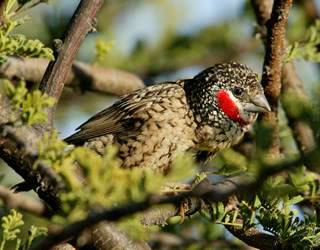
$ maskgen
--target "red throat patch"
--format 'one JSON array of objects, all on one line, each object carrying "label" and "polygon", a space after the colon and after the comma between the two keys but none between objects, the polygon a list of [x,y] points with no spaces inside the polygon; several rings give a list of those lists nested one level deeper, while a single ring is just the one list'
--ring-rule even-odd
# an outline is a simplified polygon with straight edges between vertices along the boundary
[{"label": "red throat patch", "polygon": [[219,108],[232,120],[240,123],[241,126],[248,124],[241,118],[239,110],[236,104],[231,98],[228,92],[223,90],[219,90],[216,95],[218,102]]}]

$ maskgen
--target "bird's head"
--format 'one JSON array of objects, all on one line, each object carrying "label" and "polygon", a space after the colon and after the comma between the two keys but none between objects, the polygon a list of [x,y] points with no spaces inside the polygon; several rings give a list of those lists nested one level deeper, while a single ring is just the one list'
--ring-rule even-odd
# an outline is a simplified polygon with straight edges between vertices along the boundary
[{"label": "bird's head", "polygon": [[201,121],[208,124],[215,123],[217,118],[229,119],[241,127],[247,127],[255,121],[258,113],[270,111],[270,107],[267,101],[257,75],[253,71],[243,64],[233,62],[231,63],[225,63],[217,64],[212,67],[205,69],[185,84],[185,90],[188,94],[189,98],[189,103],[192,107],[195,113],[200,117]]}]

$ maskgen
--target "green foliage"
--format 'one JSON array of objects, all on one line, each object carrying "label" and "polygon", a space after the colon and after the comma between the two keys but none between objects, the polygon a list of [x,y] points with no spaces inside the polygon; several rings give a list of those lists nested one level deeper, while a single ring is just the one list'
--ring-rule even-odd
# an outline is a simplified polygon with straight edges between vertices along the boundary
[{"label": "green foliage", "polygon": [[15,111],[19,113],[19,117],[11,117],[11,121],[13,122],[18,120],[24,123],[31,125],[36,124],[43,123],[47,121],[47,114],[44,109],[51,107],[54,103],[55,99],[45,94],[43,94],[38,90],[33,91],[29,93],[25,86],[25,82],[21,81],[20,82],[17,87],[16,87],[8,81],[4,80],[6,94],[9,98]]},{"label": "green foliage", "polygon": [[[37,162],[43,161],[52,166],[55,171],[66,182],[66,190],[60,196],[62,203],[62,214],[57,214],[54,218],[54,222],[64,223],[77,220],[88,215],[88,212],[101,207],[110,207],[117,206],[124,203],[143,200],[147,195],[157,192],[169,182],[174,182],[192,177],[194,166],[193,160],[190,155],[179,155],[174,161],[172,170],[164,177],[162,173],[157,172],[152,169],[141,168],[125,169],[120,167],[119,159],[116,158],[117,149],[113,147],[108,148],[105,155],[101,156],[87,147],[78,147],[72,148],[58,138],[56,133],[51,134],[46,134],[43,139],[39,144],[39,157]],[[135,230],[129,230],[128,233],[134,237],[144,237],[144,233],[138,233],[146,230],[139,222],[138,217],[133,217],[126,221],[122,220],[120,224],[124,228],[132,228],[135,224]],[[77,176],[75,173],[81,173],[82,177]],[[36,162],[35,167],[38,167]]]},{"label": "green foliage", "polygon": [[43,227],[37,227],[33,225],[31,225],[30,229],[27,236],[24,240],[18,237],[21,232],[21,228],[24,224],[24,222],[22,218],[22,214],[13,209],[12,208],[10,212],[11,213],[6,216],[2,217],[2,240],[0,246],[0,250],[4,250],[5,245],[9,241],[16,241],[16,249],[20,249],[25,250],[29,249],[33,240],[38,237],[47,234],[47,229]]},{"label": "green foliage", "polygon": [[[222,60],[234,56],[237,52],[238,54],[237,47],[239,43],[239,38],[233,30],[235,27],[237,28],[242,25],[237,22],[230,23],[226,23],[216,26],[205,27],[192,36],[173,33],[172,30],[168,30],[166,34],[158,42],[157,46],[150,46],[142,40],[138,41],[135,46],[133,53],[129,56],[125,56],[115,48],[108,56],[109,60],[105,61],[104,65],[126,69],[130,71],[141,72],[156,73],[170,71],[177,69],[182,68],[192,62],[197,64],[212,59],[212,55]],[[172,20],[170,20],[170,26],[172,29]]]},{"label": "green foliage", "polygon": [[236,151],[232,149],[228,149],[220,152],[215,159],[215,167],[220,169],[219,170],[219,174],[226,176],[242,173],[246,171],[249,164],[247,160],[243,155]]},{"label": "green foliage", "polygon": [[17,19],[14,19],[15,15],[19,12],[20,9],[30,1],[7,0],[4,13],[4,23],[0,29],[0,65],[5,62],[7,57],[15,55],[15,56],[32,57],[40,57],[47,58],[51,60],[54,60],[53,52],[50,48],[46,48],[42,42],[36,39],[36,40],[27,39],[26,37],[20,34],[11,34],[12,31],[18,26],[22,24],[26,21],[25,17]]},{"label": "green foliage", "polygon": [[108,42],[100,38],[99,37],[96,41],[96,54],[94,62],[98,64],[104,64],[102,63],[106,61],[105,60],[107,55],[113,47],[114,45],[114,41],[110,41]]},{"label": "green foliage", "polygon": [[[188,157],[180,158],[175,162],[176,169],[169,173],[166,178],[159,172],[155,172],[154,170],[141,168],[127,169],[120,168],[119,161],[115,156],[117,150],[113,147],[109,147],[105,155],[101,157],[91,150],[84,147],[77,147],[70,153],[69,157],[66,157],[60,166],[61,174],[65,177],[69,177],[68,181],[70,189],[70,192],[63,194],[61,198],[64,202],[65,210],[71,217],[74,212],[77,214],[86,214],[89,208],[97,206],[112,206],[126,202],[135,201],[139,201],[145,198],[148,194],[153,193],[158,190],[169,181],[176,181],[190,176],[192,165],[188,162],[192,160]],[[67,165],[74,161],[77,162],[85,176],[85,181],[81,180],[75,180],[73,175],[72,179],[66,173]]]},{"label": "green foliage", "polygon": [[123,231],[127,233],[127,234],[131,239],[140,240],[147,240],[150,234],[150,232],[155,232],[159,231],[159,227],[157,226],[150,226],[146,227],[141,225],[141,214],[136,214],[122,219],[118,222],[117,223],[118,228]]},{"label": "green foliage", "polygon": [[39,227],[32,225],[31,226],[28,232],[28,237],[27,237],[24,245],[24,249],[29,249],[34,239],[35,239],[41,236],[46,235],[47,235],[47,231],[48,231],[46,227]]},{"label": "green foliage", "polygon": [[9,56],[35,57],[41,57],[51,59],[49,60],[54,60],[53,53],[50,48],[46,48],[42,42],[38,40],[31,40],[22,35],[8,35],[4,32],[0,30],[0,64],[6,62],[6,58]]},{"label": "green foliage", "polygon": [[296,42],[289,46],[287,50],[286,59],[285,57],[285,62],[288,62],[294,59],[303,59],[308,61],[319,62],[320,62],[320,54],[319,50],[320,38],[320,20],[316,20],[315,24],[310,27],[309,28],[306,32],[306,39],[302,42]]},{"label": "green foliage", "polygon": [[296,119],[305,120],[310,122],[312,120],[313,112],[311,103],[307,100],[305,96],[300,96],[293,92],[288,91],[286,94],[281,97],[282,105],[283,105],[285,110],[286,110],[286,115],[290,117],[291,118]]},{"label": "green foliage", "polygon": [[272,142],[272,135],[273,131],[272,128],[269,124],[261,123],[256,123],[255,126],[255,137],[256,147],[258,152],[256,153],[262,153],[259,151],[263,151],[269,148]]},{"label": "green foliage", "polygon": [[293,247],[295,249],[312,249],[320,246],[320,227],[313,222],[305,218],[304,220],[297,217],[298,211],[293,205],[297,204],[303,200],[302,196],[298,195],[291,198],[285,197],[280,204],[275,204],[267,202],[260,207],[257,219],[264,229],[278,236],[282,245],[285,248],[286,245]]},{"label": "green foliage", "polygon": [[[19,213],[14,210],[11,210],[11,212],[9,215],[2,217],[2,224],[3,236],[2,241],[0,246],[0,250],[3,250],[6,242],[8,241],[17,240],[17,236],[20,233],[20,229],[19,229],[24,223],[22,219],[22,214]],[[17,245],[20,245],[21,243],[20,239],[19,241],[17,241]]]},{"label": "green foliage", "polygon": [[[234,197],[229,199],[227,205],[221,202],[211,204],[211,206],[204,207],[200,212],[202,216],[211,222],[230,226],[244,228],[241,230],[247,230],[252,227],[262,226],[264,230],[268,231],[278,237],[282,247],[294,247],[294,249],[312,249],[320,246],[320,228],[318,223],[319,213],[317,209],[314,209],[312,216],[300,209],[298,211],[298,205],[303,202],[314,204],[319,202],[320,193],[319,178],[317,174],[307,171],[305,167],[301,166],[288,173],[288,176],[279,176],[271,177],[264,183],[261,191],[253,197],[250,195],[243,196],[239,201]],[[222,159],[219,155],[218,162]]]}]

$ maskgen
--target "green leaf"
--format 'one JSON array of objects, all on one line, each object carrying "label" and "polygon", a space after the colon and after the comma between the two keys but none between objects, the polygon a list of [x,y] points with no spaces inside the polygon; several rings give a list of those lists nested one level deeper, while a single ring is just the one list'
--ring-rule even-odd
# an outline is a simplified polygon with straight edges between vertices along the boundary
[{"label": "green leaf", "polygon": [[3,250],[6,242],[8,241],[12,241],[17,239],[17,235],[20,234],[20,228],[24,223],[22,219],[22,214],[18,213],[16,210],[12,209],[9,215],[2,217],[2,220],[3,238],[0,246],[0,250]]},{"label": "green leaf", "polygon": [[53,52],[50,48],[46,48],[43,43],[38,40],[31,40],[22,35],[10,35],[0,30],[0,65],[5,62],[8,56],[17,56],[37,58],[46,58],[50,60],[54,60]]},{"label": "green leaf", "polygon": [[305,36],[306,38],[304,41],[300,42],[295,42],[287,48],[287,52],[285,57],[285,61],[286,63],[294,59],[303,59],[308,61],[319,62],[320,62],[320,53],[318,47],[320,43],[320,20],[316,20],[315,24],[309,27],[307,31]]},{"label": "green leaf", "polygon": [[304,198],[300,195],[296,195],[298,196],[295,196],[291,198],[286,202],[288,206],[289,205],[290,206],[298,203],[304,200]]},{"label": "green leaf", "polygon": [[38,90],[33,91],[29,93],[25,86],[25,82],[20,81],[17,87],[15,87],[7,80],[5,80],[5,93],[10,98],[11,103],[15,110],[20,116],[12,118],[14,123],[15,120],[20,119],[22,122],[30,125],[43,123],[47,121],[47,114],[46,109],[52,106],[55,102],[54,98],[42,93]]}]

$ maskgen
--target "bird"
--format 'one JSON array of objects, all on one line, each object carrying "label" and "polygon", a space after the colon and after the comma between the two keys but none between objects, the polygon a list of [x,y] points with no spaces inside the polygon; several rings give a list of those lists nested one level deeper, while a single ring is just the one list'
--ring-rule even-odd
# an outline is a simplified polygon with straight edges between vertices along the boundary
[{"label": "bird", "polygon": [[257,117],[258,113],[271,111],[270,106],[265,96],[263,88],[258,79],[258,75],[245,65],[237,62],[228,62],[226,63],[218,63],[200,72],[192,78],[165,82],[149,86],[125,95],[113,104],[90,118],[76,129],[79,130],[65,139],[66,143],[77,145],[84,145],[103,155],[108,145],[116,145],[118,149],[118,156],[121,161],[121,166],[125,168],[146,167],[161,171],[165,174],[169,172],[175,157],[181,153],[191,152],[197,160],[204,161],[222,149],[230,147],[238,143],[246,132],[251,128]]}]

